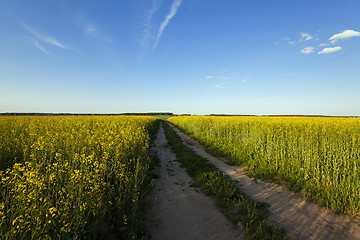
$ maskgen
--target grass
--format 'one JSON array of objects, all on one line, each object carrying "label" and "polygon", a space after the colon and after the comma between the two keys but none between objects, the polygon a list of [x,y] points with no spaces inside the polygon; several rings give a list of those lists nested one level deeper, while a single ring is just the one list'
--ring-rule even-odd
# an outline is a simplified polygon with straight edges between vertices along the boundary
[{"label": "grass", "polygon": [[153,117],[156,117],[162,120],[166,120],[174,115],[153,115]]},{"label": "grass", "polygon": [[165,132],[168,141],[182,166],[185,167],[187,172],[194,180],[194,186],[198,187],[207,195],[215,199],[218,206],[227,218],[234,224],[241,223],[246,232],[247,238],[252,240],[277,239],[283,239],[284,230],[271,225],[268,220],[268,216],[267,205],[263,203],[255,201],[244,195],[237,186],[236,183],[206,160],[199,156],[191,149],[187,147],[182,143],[181,139],[167,123],[163,123]]}]

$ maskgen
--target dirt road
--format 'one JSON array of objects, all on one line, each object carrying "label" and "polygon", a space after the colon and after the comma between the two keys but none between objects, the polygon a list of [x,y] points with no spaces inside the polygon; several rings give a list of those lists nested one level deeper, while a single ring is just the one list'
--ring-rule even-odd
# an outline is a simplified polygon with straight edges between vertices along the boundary
[{"label": "dirt road", "polygon": [[193,149],[199,155],[207,159],[214,165],[233,179],[238,181],[240,189],[249,196],[254,199],[270,204],[271,222],[285,229],[289,237],[295,237],[296,239],[317,240],[353,240],[360,239],[360,226],[356,223],[346,216],[339,216],[330,211],[320,207],[315,204],[307,202],[300,196],[291,192],[284,187],[274,184],[268,183],[250,178],[246,176],[240,167],[234,166],[230,166],[225,163],[225,159],[215,157],[205,151],[202,145],[197,142],[178,130],[177,128],[173,127],[176,132],[182,139],[185,145]]},{"label": "dirt road", "polygon": [[157,170],[157,173],[160,177],[154,184],[152,191],[148,194],[149,206],[145,223],[149,232],[154,240],[162,239],[167,240],[190,240],[229,239],[244,239],[244,234],[238,226],[237,230],[224,216],[216,207],[212,199],[198,192],[195,188],[190,186],[192,180],[176,160],[176,155],[172,152],[170,147],[167,142],[162,125],[161,125],[156,139],[154,149],[160,160],[160,166]]}]

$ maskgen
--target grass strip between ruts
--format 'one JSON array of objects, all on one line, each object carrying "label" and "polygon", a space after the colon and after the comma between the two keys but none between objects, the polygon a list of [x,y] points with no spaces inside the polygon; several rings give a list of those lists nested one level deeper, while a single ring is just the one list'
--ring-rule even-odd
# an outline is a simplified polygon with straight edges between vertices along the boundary
[{"label": "grass strip between ruts", "polygon": [[267,204],[255,201],[244,195],[236,185],[236,182],[232,180],[226,175],[211,164],[205,159],[196,154],[193,150],[187,147],[183,144],[181,139],[168,124],[163,122],[163,124],[167,140],[178,158],[178,160],[188,173],[194,180],[194,186],[199,188],[207,195],[215,199],[218,206],[226,217],[234,224],[241,223],[246,232],[247,238],[253,240],[257,239],[261,240],[268,239],[284,239],[284,230],[278,227],[274,227],[269,223],[268,218]]}]

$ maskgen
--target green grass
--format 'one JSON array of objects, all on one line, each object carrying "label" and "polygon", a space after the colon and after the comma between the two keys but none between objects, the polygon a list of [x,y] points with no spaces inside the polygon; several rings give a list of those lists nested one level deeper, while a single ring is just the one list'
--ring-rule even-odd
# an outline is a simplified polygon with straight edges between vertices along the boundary
[{"label": "green grass", "polygon": [[153,117],[156,117],[162,120],[166,120],[174,115],[153,115]]},{"label": "green grass", "polygon": [[199,188],[207,195],[215,199],[218,206],[227,218],[234,224],[241,223],[246,232],[247,238],[253,240],[257,239],[261,240],[268,239],[283,239],[284,230],[271,225],[268,220],[268,216],[267,205],[263,203],[255,201],[244,195],[237,186],[235,181],[233,181],[227,176],[206,160],[199,156],[191,149],[187,147],[182,143],[181,139],[172,129],[167,123],[164,123],[165,134],[169,143],[176,154],[179,161],[186,169],[188,173],[194,180],[194,186]]}]

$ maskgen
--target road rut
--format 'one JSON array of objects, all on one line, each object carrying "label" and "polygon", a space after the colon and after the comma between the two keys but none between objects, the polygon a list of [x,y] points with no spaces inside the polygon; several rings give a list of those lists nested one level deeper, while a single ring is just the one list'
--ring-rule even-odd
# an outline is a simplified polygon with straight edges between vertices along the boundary
[{"label": "road rut", "polygon": [[149,207],[145,223],[147,228],[151,235],[151,239],[158,240],[162,239],[185,240],[232,239],[245,239],[243,231],[230,223],[215,205],[214,201],[210,198],[199,192],[193,187],[191,187],[192,180],[183,167],[182,169],[176,159],[176,155],[171,151],[171,147],[168,145],[162,125],[161,125],[155,141],[154,149],[160,160],[160,166],[156,171],[160,177],[155,181],[153,189],[148,193]]}]

